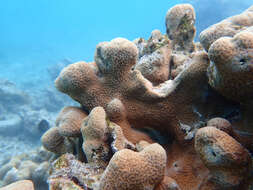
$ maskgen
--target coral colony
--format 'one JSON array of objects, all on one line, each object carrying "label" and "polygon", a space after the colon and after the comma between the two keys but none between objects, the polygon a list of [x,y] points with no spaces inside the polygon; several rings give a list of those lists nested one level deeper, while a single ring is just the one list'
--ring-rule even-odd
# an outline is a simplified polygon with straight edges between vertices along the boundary
[{"label": "coral colony", "polygon": [[[102,42],[97,45],[93,62],[88,63],[81,61],[65,67],[55,81],[56,88],[80,103],[80,107],[66,107],[59,113],[55,127],[49,129],[41,138],[44,148],[55,155],[50,161],[52,166],[48,168],[48,182],[50,190],[208,190],[248,190],[253,189],[252,153],[253,149],[253,106],[253,6],[240,14],[226,19],[204,30],[200,35],[200,43],[194,43],[195,31],[195,13],[193,7],[189,4],[182,4],[172,7],[166,14],[166,35],[155,29],[148,40],[141,38],[131,41],[121,38],[114,39],[109,42]],[[18,186],[29,185],[30,181],[19,182]]]}]

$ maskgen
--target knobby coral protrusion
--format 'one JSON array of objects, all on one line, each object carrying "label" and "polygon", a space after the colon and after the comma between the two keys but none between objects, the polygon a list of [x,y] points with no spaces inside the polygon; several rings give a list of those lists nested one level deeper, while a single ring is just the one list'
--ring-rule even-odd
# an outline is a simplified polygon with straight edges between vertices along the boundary
[{"label": "knobby coral protrusion", "polygon": [[195,137],[195,148],[197,152],[206,166],[209,170],[211,175],[209,183],[214,183],[216,187],[215,189],[220,188],[220,189],[227,188],[233,189],[243,187],[245,182],[246,183],[250,176],[250,172],[252,169],[252,162],[251,157],[249,153],[243,146],[230,136],[226,133],[214,127],[205,127],[198,130]]},{"label": "knobby coral protrusion", "polygon": [[240,32],[232,38],[228,37],[224,37],[219,39],[212,44],[210,48],[208,53],[209,57],[212,62],[208,69],[209,84],[216,90],[220,93],[228,98],[245,104],[252,103],[253,93],[253,36],[253,29],[252,32],[244,31]]},{"label": "knobby coral protrusion", "polygon": [[135,150],[135,145],[130,142],[126,139],[120,126],[119,126],[114,123],[109,121],[106,116],[105,110],[101,107],[95,107],[89,115],[83,122],[81,130],[83,138],[83,143],[82,147],[87,159],[89,163],[95,163],[102,167],[106,167],[108,163],[112,156],[112,154],[120,150],[127,148]]},{"label": "knobby coral protrusion", "polygon": [[41,138],[42,143],[45,148],[49,151],[53,152],[57,154],[63,154],[67,152],[73,152],[74,148],[74,146],[72,142],[68,139],[60,135],[58,127],[52,127],[54,128],[50,128]]},{"label": "knobby coral protrusion", "polygon": [[[97,46],[95,58],[96,63],[87,63],[81,62],[73,64],[64,69],[56,81],[56,87],[61,91],[67,94],[80,103],[90,111],[95,107],[100,106],[106,108],[108,104],[116,98],[121,102],[125,110],[124,116],[126,116],[125,123],[128,123],[135,128],[143,128],[148,127],[165,130],[174,133],[179,140],[183,140],[185,136],[184,132],[180,127],[180,122],[191,125],[198,120],[196,115],[193,111],[192,105],[194,101],[201,99],[203,86],[206,84],[206,69],[209,62],[206,53],[202,52],[196,53],[188,67],[174,80],[169,80],[156,87],[153,86],[151,82],[144,78],[138,70],[131,69],[136,62],[138,52],[136,46],[131,42],[125,39],[119,38],[111,41],[102,43]],[[128,138],[132,132],[125,132],[130,130],[130,125],[124,125],[118,124],[121,126],[126,136],[130,141],[135,140]],[[109,117],[115,114],[110,112]],[[108,118],[114,122],[113,117]]]},{"label": "knobby coral protrusion", "polygon": [[84,151],[87,158],[88,162],[95,162],[99,165],[105,165],[102,163],[107,163],[111,157],[110,146],[108,142],[109,140],[109,131],[106,119],[106,114],[103,108],[101,107],[97,107],[93,109],[89,115],[84,121],[82,125],[81,131],[83,136],[83,151]]},{"label": "knobby coral protrusion", "polygon": [[145,78],[152,82],[154,86],[158,85],[163,82],[164,82],[169,79],[170,79],[170,68],[171,54],[172,50],[171,43],[167,36],[166,35],[162,35],[160,31],[158,30],[154,30],[151,34],[151,36],[147,42],[143,39],[138,39],[134,41],[138,48],[139,52],[139,59],[134,68],[140,71]]},{"label": "knobby coral protrusion", "polygon": [[60,135],[67,137],[76,137],[81,136],[81,132],[80,132],[82,120],[87,117],[87,115],[81,108],[77,107],[70,106],[68,107],[64,107],[59,114],[56,120],[56,126],[59,127],[59,131]]},{"label": "knobby coral protrusion", "polygon": [[56,120],[56,127],[53,127],[48,130],[41,138],[42,143],[43,145],[46,149],[59,155],[69,152],[68,153],[78,152],[80,158],[83,157],[83,156],[79,149],[80,149],[78,143],[80,143],[73,138],[76,138],[81,137],[81,124],[83,120],[83,119],[87,117],[87,115],[81,108],[77,107],[70,106],[62,109],[58,116]]},{"label": "knobby coral protrusion", "polygon": [[196,31],[194,24],[195,24],[195,20],[196,18],[194,8],[189,4],[180,4],[173,7],[169,10],[168,11],[166,15],[166,27],[167,31],[166,31],[168,36],[172,41],[173,45],[176,50],[182,50],[186,51],[193,52],[195,48],[193,41]]},{"label": "knobby coral protrusion", "polygon": [[165,176],[162,182],[161,181],[159,185],[158,183],[158,186],[153,190],[181,190],[181,188],[180,188],[175,180],[169,177]]},{"label": "knobby coral protrusion", "polygon": [[143,149],[141,152],[135,152],[128,149],[124,149],[115,153],[109,163],[105,171],[102,176],[100,184],[100,190],[112,190],[116,189],[125,190],[129,190],[136,189],[134,190],[154,189],[155,185],[159,184],[163,180],[165,172],[166,162],[166,153],[164,149],[160,145],[156,144],[151,144]]},{"label": "knobby coral protrusion", "polygon": [[[166,19],[167,35],[163,35],[160,31],[154,30],[148,40],[140,38],[132,42],[122,38],[116,38],[109,42],[102,42],[97,45],[95,53],[95,63],[78,62],[65,67],[54,83],[60,91],[67,94],[81,104],[81,108],[72,107],[66,108],[62,111],[56,123],[57,127],[51,129],[41,138],[45,147],[59,155],[72,150],[73,155],[66,154],[59,158],[55,165],[50,180],[51,184],[60,189],[66,188],[58,184],[73,185],[77,188],[85,188],[97,190],[155,190],[230,189],[249,188],[252,169],[251,156],[247,149],[252,150],[252,142],[250,134],[239,126],[241,113],[241,105],[252,105],[252,69],[250,64],[252,60],[252,28],[249,20],[252,12],[251,8],[240,16],[231,18],[224,30],[235,27],[230,23],[238,21],[239,25],[245,25],[245,30],[231,37],[219,38],[224,34],[211,37],[211,46],[207,54],[202,46],[193,42],[195,31],[195,13],[193,8],[190,4],[176,5],[167,12]],[[78,151],[85,154],[85,159],[76,158],[86,163],[81,163],[74,158]],[[227,99],[234,99],[235,108],[227,105],[232,101]],[[72,146],[67,146],[66,142],[71,142]],[[208,35],[213,35],[211,30]],[[95,172],[99,167],[99,173]]]},{"label": "knobby coral protrusion", "polygon": [[200,37],[200,41],[207,52],[209,48],[213,42],[222,37],[232,37],[236,34],[246,29],[251,26],[253,26],[253,6],[252,6],[242,13],[238,15],[230,17],[208,28],[202,32],[201,31]]}]

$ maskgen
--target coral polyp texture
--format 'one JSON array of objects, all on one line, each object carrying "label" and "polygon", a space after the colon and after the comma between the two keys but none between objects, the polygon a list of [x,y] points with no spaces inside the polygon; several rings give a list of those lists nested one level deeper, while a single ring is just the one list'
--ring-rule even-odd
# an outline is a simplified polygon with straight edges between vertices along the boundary
[{"label": "coral polyp texture", "polygon": [[[89,63],[81,62],[71,65],[63,70],[56,81],[56,87],[61,91],[66,93],[81,104],[89,111],[96,106],[100,106],[104,107],[108,114],[110,120],[117,123],[118,119],[113,117],[116,113],[122,120],[118,124],[124,122],[124,125],[121,126],[127,138],[131,138],[135,132],[125,123],[130,123],[132,127],[137,129],[146,127],[168,131],[174,134],[176,139],[184,140],[185,136],[180,126],[181,123],[191,125],[196,124],[198,115],[193,112],[192,104],[200,99],[202,95],[202,89],[206,80],[206,69],[209,62],[206,52],[198,52],[194,54],[190,64],[178,77],[173,80],[168,80],[156,87],[137,70],[131,70],[136,63],[138,52],[135,44],[125,39],[118,38],[108,42],[100,43],[97,47],[95,55],[95,63]],[[118,103],[113,103],[117,97]],[[121,110],[119,113],[117,110]],[[131,132],[125,132],[131,130]]]},{"label": "coral polyp texture", "polygon": [[208,52],[210,60],[212,61],[208,69],[209,83],[213,88],[226,97],[235,101],[238,101],[244,104],[252,104],[253,92],[253,30],[251,31],[243,31],[235,35],[233,38],[229,37],[224,37],[220,38],[211,45]]},{"label": "coral polyp texture", "polygon": [[56,126],[59,127],[59,131],[60,135],[67,137],[72,137],[81,136],[80,129],[82,120],[87,117],[87,115],[81,108],[70,106],[71,107],[66,107],[60,112],[56,121]]},{"label": "coral polyp texture", "polygon": [[247,178],[251,178],[250,174],[252,170],[252,159],[249,152],[239,143],[234,139],[226,133],[214,127],[206,127],[199,129],[196,134],[195,141],[195,148],[197,152],[210,172],[210,178],[208,179],[208,183],[212,183],[213,188],[209,189],[220,189],[224,188],[237,189],[241,189],[245,188]]},{"label": "coral polyp texture", "polygon": [[168,36],[170,40],[172,40],[173,45],[176,50],[194,51],[195,47],[194,46],[193,40],[195,36],[196,31],[195,26],[194,27],[196,18],[194,8],[189,4],[180,4],[182,5],[177,5],[172,8],[167,12],[166,17],[166,31]]},{"label": "coral polyp texture", "polygon": [[241,14],[230,17],[212,26],[211,26],[202,32],[201,31],[200,37],[200,41],[207,52],[209,48],[213,42],[222,37],[232,37],[236,34],[248,28],[249,27],[253,26],[253,6],[252,6],[242,13]]},{"label": "coral polyp texture", "polygon": [[[241,14],[227,19],[209,28],[200,34],[200,43],[194,43],[195,32],[195,15],[194,8],[189,4],[183,4],[170,8],[166,15],[166,34],[162,34],[159,30],[154,30],[148,40],[138,38],[132,42],[123,38],[118,38],[98,44],[95,51],[94,62],[86,62],[82,61],[71,64],[64,68],[55,81],[56,88],[66,94],[79,103],[81,107],[66,107],[59,113],[55,127],[50,128],[41,138],[44,147],[55,154],[55,161],[51,164],[50,175],[48,179],[50,190],[76,189],[81,190],[213,190],[233,189],[248,190],[253,187],[252,161],[253,141],[252,114],[253,78],[253,27],[253,11],[252,7]],[[33,165],[29,161],[22,165],[28,164]],[[25,168],[20,166],[20,170]]]},{"label": "coral polyp texture", "polygon": [[166,164],[166,153],[164,149],[160,145],[156,144],[151,144],[143,149],[143,150],[139,152],[135,152],[131,150],[127,149],[121,150],[115,153],[109,163],[106,169],[101,178],[100,187],[101,190],[111,190],[118,189],[127,190],[134,189],[139,190],[148,189],[152,189],[163,180],[165,172]]},{"label": "coral polyp texture", "polygon": [[152,31],[151,36],[148,41],[143,40],[145,39],[140,38],[135,40],[134,42],[137,46],[139,51],[139,59],[136,65],[135,64],[135,69],[139,70],[145,78],[146,78],[155,85],[157,85],[169,79],[170,77],[170,62],[172,50],[171,49],[171,44],[167,36],[162,34],[159,30],[156,30]]}]

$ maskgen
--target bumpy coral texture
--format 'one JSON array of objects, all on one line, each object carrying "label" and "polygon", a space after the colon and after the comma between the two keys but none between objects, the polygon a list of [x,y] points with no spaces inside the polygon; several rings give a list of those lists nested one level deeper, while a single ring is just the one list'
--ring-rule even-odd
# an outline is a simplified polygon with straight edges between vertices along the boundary
[{"label": "bumpy coral texture", "polygon": [[69,107],[64,107],[59,114],[56,120],[56,126],[59,127],[59,131],[60,135],[68,137],[76,137],[81,136],[81,132],[80,132],[82,120],[86,117],[87,117],[87,115],[82,109],[78,107],[68,106]]},{"label": "bumpy coral texture", "polygon": [[231,123],[227,120],[223,118],[217,118],[219,117],[211,119],[207,122],[207,126],[211,126],[215,127],[220,130],[225,132],[236,140],[243,145],[243,146],[251,151],[252,151],[252,139],[250,135],[249,136],[241,134],[240,135],[240,131],[234,129],[234,128]]},{"label": "bumpy coral texture", "polygon": [[81,190],[86,189],[93,189],[97,188],[98,184],[97,184],[99,179],[103,173],[104,169],[95,164],[91,163],[83,163],[76,159],[74,155],[70,154],[64,154],[52,163],[51,174],[48,180],[50,190],[56,190],[62,189],[71,190],[71,187],[70,189],[66,188],[71,186]]},{"label": "bumpy coral texture", "polygon": [[[162,34],[157,30],[153,31],[149,40],[137,39],[134,43],[122,38],[116,38],[109,42],[103,42],[97,45],[95,55],[95,62],[90,63],[82,62],[71,64],[63,70],[55,82],[56,87],[62,92],[67,94],[82,105],[81,111],[85,109],[89,116],[83,115],[72,123],[69,119],[76,116],[64,111],[59,115],[71,123],[66,129],[74,132],[73,138],[61,132],[61,126],[65,123],[57,121],[58,127],[50,129],[42,138],[44,146],[60,155],[74,148],[67,146],[67,142],[77,139],[83,143],[83,147],[88,163],[82,163],[75,160],[74,156],[64,155],[66,162],[59,157],[58,161],[64,165],[54,169],[51,182],[68,183],[97,190],[168,190],[179,189],[186,190],[199,189],[203,190],[238,189],[244,189],[249,186],[252,168],[251,157],[245,147],[251,146],[251,142],[244,139],[226,119],[217,118],[207,121],[212,114],[205,113],[206,100],[211,90],[208,86],[208,79],[211,86],[221,94],[240,103],[249,103],[252,92],[252,69],[250,64],[252,60],[252,31],[250,27],[251,7],[246,15],[233,18],[233,23],[237,19],[240,26],[244,24],[247,29],[231,38],[221,38],[212,44],[208,54],[202,50],[201,45],[195,46],[193,40],[195,33],[195,14],[192,6],[188,4],[174,6],[168,11],[166,18],[167,36]],[[76,123],[81,124],[82,137],[80,137],[80,125],[76,128],[71,126]],[[153,141],[161,142],[163,147]],[[207,122],[207,127],[201,128]],[[95,173],[99,167],[99,174]],[[206,71],[209,65],[208,76]],[[244,99],[239,99],[242,94]],[[148,131],[148,135],[142,131]],[[91,165],[96,167],[90,169]]]},{"label": "bumpy coral texture", "polygon": [[126,148],[134,150],[136,150],[136,148],[134,144],[126,139],[120,126],[119,126],[114,123],[110,122],[109,128],[111,135],[111,139],[113,139],[112,143],[111,144],[111,148],[113,153],[117,152],[118,151]]},{"label": "bumpy coral texture", "polygon": [[75,151],[78,152],[80,158],[83,156],[80,151],[78,147],[78,142],[76,142],[70,137],[77,137],[75,138],[81,137],[81,124],[83,120],[87,117],[87,115],[82,109],[78,107],[68,106],[69,107],[64,107],[59,114],[56,120],[56,127],[53,127],[48,130],[41,138],[42,143],[45,148],[50,151],[60,155],[65,153],[67,152],[71,153]]},{"label": "bumpy coral texture", "polygon": [[159,184],[158,185],[154,190],[181,190],[177,183],[174,179],[171,178],[166,176],[167,177],[164,177],[163,181]]},{"label": "bumpy coral texture", "polygon": [[109,136],[109,131],[108,126],[106,120],[106,115],[104,109],[101,107],[97,107],[93,109],[89,115],[84,121],[82,125],[81,131],[83,136],[83,151],[84,151],[87,158],[88,162],[97,162],[97,164],[102,164],[98,162],[102,161],[107,162],[110,158],[110,148],[108,143],[107,143]]},{"label": "bumpy coral texture", "polygon": [[[131,69],[136,63],[138,51],[136,46],[131,42],[125,39],[118,38],[108,42],[100,43],[97,47],[95,55],[95,63],[91,63],[79,62],[71,65],[65,68],[55,82],[58,89],[67,94],[80,103],[90,112],[94,107],[101,106],[105,108],[110,120],[120,125],[127,139],[134,143],[140,141],[143,137],[140,138],[140,134],[132,135],[136,132],[130,128],[129,122],[133,128],[149,127],[166,131],[175,134],[176,138],[184,141],[185,133],[180,127],[181,122],[192,126],[198,120],[198,116],[193,110],[192,106],[193,102],[199,100],[202,95],[202,88],[206,82],[206,69],[209,62],[206,53],[202,52],[196,53],[188,67],[179,75],[173,81],[169,80],[156,87],[153,86],[151,82],[144,78],[138,70]],[[119,114],[118,109],[124,115],[117,115],[122,118],[119,123],[117,118],[113,118],[114,114]],[[116,97],[119,103],[115,104],[113,102]],[[107,106],[111,107],[107,110]]]},{"label": "bumpy coral texture", "polygon": [[68,179],[60,178],[55,178],[57,179],[52,179],[50,183],[50,190],[83,190],[83,188],[79,186],[75,183],[72,181]]},{"label": "bumpy coral texture", "polygon": [[57,154],[63,154],[67,152],[73,152],[74,148],[72,143],[66,138],[60,135],[58,127],[52,127],[41,137],[41,141],[44,147],[48,150]]},{"label": "bumpy coral texture", "polygon": [[166,153],[164,149],[158,144],[151,144],[143,149],[140,153],[127,149],[119,151],[114,154],[101,178],[100,186],[99,190],[112,190],[116,189],[125,190],[133,190],[131,189],[140,190],[144,190],[142,189],[150,190],[154,189],[155,185],[156,185],[163,180],[165,170],[166,162]]},{"label": "bumpy coral texture", "polygon": [[193,41],[196,32],[195,25],[194,27],[196,17],[195,14],[194,8],[189,4],[180,4],[173,7],[169,10],[168,11],[166,15],[166,27],[167,31],[166,31],[168,36],[172,41],[173,45],[176,50],[181,50],[188,51],[192,52],[195,49]]},{"label": "bumpy coral texture", "polygon": [[228,98],[241,103],[246,104],[252,103],[253,93],[253,32],[246,31],[242,31],[236,35],[232,38],[228,37],[224,37],[219,39],[212,44],[210,48],[208,53],[209,57],[212,62],[208,69],[209,84],[216,90],[223,95]]},{"label": "bumpy coral texture", "polygon": [[205,127],[198,130],[195,137],[195,147],[196,151],[200,156],[202,160],[210,172],[211,177],[209,183],[219,188],[242,188],[246,180],[249,178],[250,170],[252,170],[252,161],[249,153],[243,146],[230,136],[226,133],[214,127]]},{"label": "bumpy coral texture", "polygon": [[166,35],[162,35],[160,31],[159,30],[155,30],[151,32],[151,37],[146,42],[145,40],[141,38],[137,40],[135,40],[135,44],[137,45],[139,52],[139,59],[136,65],[135,64],[135,69],[139,70],[145,78],[146,78],[154,84],[152,85],[158,85],[163,82],[164,82],[170,78],[170,65],[172,46],[171,48],[171,43]]},{"label": "bumpy coral texture", "polygon": [[203,163],[197,155],[192,144],[190,144],[182,146],[174,142],[167,150],[166,148],[168,160],[167,161],[166,175],[172,178],[176,181],[180,188],[184,190],[188,190],[197,189],[201,183],[208,175],[208,170],[203,164]]},{"label": "bumpy coral texture", "polygon": [[101,107],[95,107],[88,116],[83,122],[81,130],[83,139],[83,143],[82,147],[87,159],[88,163],[95,163],[101,167],[105,167],[108,163],[112,156],[112,154],[120,150],[127,148],[135,150],[135,145],[130,142],[126,139],[120,126],[119,126],[114,123],[109,121],[106,117],[105,110]]},{"label": "bumpy coral texture", "polygon": [[251,26],[253,26],[253,6],[251,6],[251,7],[242,13],[238,15],[230,17],[208,28],[202,32],[201,31],[200,37],[200,41],[207,52],[209,48],[213,42],[222,37],[223,37],[227,36],[232,37],[236,34],[246,29]]},{"label": "bumpy coral texture", "polygon": [[213,126],[222,131],[226,132],[228,135],[233,136],[234,133],[233,130],[231,123],[227,120],[223,118],[220,118],[216,117],[218,118],[214,118],[210,119],[207,123],[207,126]]}]

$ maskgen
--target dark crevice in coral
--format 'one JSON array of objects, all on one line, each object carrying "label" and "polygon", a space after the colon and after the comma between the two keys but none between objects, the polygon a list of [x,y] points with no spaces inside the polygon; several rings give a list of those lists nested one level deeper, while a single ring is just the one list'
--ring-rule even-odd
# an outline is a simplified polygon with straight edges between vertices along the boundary
[{"label": "dark crevice in coral", "polygon": [[170,60],[169,66],[168,70],[169,68],[168,76],[168,80],[173,79],[172,76],[172,69],[174,66],[174,62],[172,57]]},{"label": "dark crevice in coral", "polygon": [[216,157],[216,153],[213,151],[212,150],[212,154],[215,158]]},{"label": "dark crevice in coral", "polygon": [[88,163],[88,160],[84,152],[79,150],[82,150],[83,140],[83,138],[79,138],[78,141],[78,158],[81,162]]},{"label": "dark crevice in coral", "polygon": [[[229,100],[217,92],[208,85],[208,86],[203,95],[203,101],[205,104],[204,112],[208,112],[204,114],[206,119],[210,119],[216,117],[221,117],[226,119],[231,122],[231,123],[236,122],[241,120],[241,109],[240,104],[231,100]],[[215,105],[212,103],[215,102]],[[210,110],[207,109],[210,108]],[[207,113],[209,112],[211,112],[211,113]]]},{"label": "dark crevice in coral", "polygon": [[114,149],[112,145],[113,145],[114,140],[115,140],[112,133],[109,133],[108,136],[107,142],[106,143],[110,145],[110,148],[108,154],[108,156],[110,159],[117,150]]},{"label": "dark crevice in coral", "polygon": [[239,60],[239,62],[242,66],[243,65],[248,61],[244,58],[243,58]]},{"label": "dark crevice in coral", "polygon": [[145,128],[141,129],[138,129],[138,130],[147,134],[150,138],[156,142],[157,142],[162,145],[168,144],[172,144],[173,140],[174,142],[175,137],[171,134],[169,134],[165,131],[159,131],[149,128]]},{"label": "dark crevice in coral", "polygon": [[81,108],[88,116],[90,112],[89,111],[86,107],[82,105]]}]

